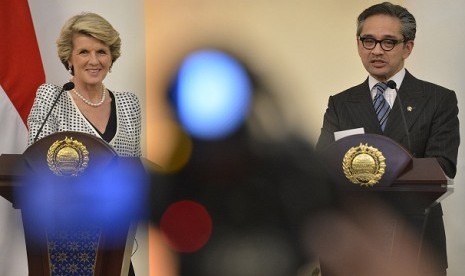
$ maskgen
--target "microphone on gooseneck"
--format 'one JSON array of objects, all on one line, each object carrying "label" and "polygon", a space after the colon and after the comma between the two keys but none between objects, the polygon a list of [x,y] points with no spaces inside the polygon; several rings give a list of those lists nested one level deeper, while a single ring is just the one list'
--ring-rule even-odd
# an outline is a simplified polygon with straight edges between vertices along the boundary
[{"label": "microphone on gooseneck", "polygon": [[47,121],[47,120],[58,101],[63,92],[66,91],[72,90],[75,86],[73,82],[69,82],[64,84],[58,95],[54,101],[42,124],[38,130],[35,136],[33,141],[34,143],[36,142],[38,138],[40,133],[41,133],[44,126]]},{"label": "microphone on gooseneck", "polygon": [[404,112],[404,106],[403,106],[401,98],[398,91],[396,82],[392,80],[390,80],[387,82],[387,86],[392,89],[394,89],[396,90],[397,98],[399,101],[400,108],[405,132],[407,136],[407,140],[408,148],[407,150],[411,153],[412,148],[411,147],[410,134],[409,132],[407,123]]}]

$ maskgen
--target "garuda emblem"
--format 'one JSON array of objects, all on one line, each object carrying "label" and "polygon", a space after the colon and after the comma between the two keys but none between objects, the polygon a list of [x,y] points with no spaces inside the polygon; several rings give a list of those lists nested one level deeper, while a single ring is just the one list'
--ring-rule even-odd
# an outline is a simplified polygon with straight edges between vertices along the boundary
[{"label": "garuda emblem", "polygon": [[345,175],[348,180],[353,183],[362,186],[372,186],[378,183],[384,174],[385,173],[386,165],[385,158],[379,149],[361,143],[359,146],[350,148],[343,157],[342,167]]},{"label": "garuda emblem", "polygon": [[65,140],[58,140],[51,145],[48,151],[47,156],[47,161],[49,169],[56,175],[61,176],[77,176],[83,172],[87,168],[89,160],[89,153],[85,145],[78,141],[71,138],[65,137]]}]

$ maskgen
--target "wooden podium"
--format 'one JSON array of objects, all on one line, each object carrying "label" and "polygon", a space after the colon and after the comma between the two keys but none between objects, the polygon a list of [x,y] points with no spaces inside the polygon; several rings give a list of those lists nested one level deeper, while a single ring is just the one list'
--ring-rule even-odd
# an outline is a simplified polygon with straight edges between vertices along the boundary
[{"label": "wooden podium", "polygon": [[[8,154],[0,155],[0,195],[12,202],[14,208],[21,209],[27,252],[29,275],[53,275],[59,263],[52,263],[53,259],[49,231],[52,227],[42,217],[44,211],[53,214],[58,214],[61,218],[52,217],[51,221],[64,220],[78,226],[81,222],[98,224],[97,230],[98,236],[92,253],[93,259],[87,261],[93,271],[91,275],[127,275],[135,233],[135,225],[142,215],[146,202],[147,176],[141,158],[119,157],[110,145],[102,140],[88,134],[76,132],[59,132],[43,138],[32,145],[22,154]],[[126,191],[119,194],[121,202],[104,202],[109,196],[117,193],[111,189],[102,194],[103,181],[117,183]],[[82,211],[78,208],[88,206],[100,208],[100,203],[103,208],[113,208],[115,213],[106,213],[100,217],[84,207]],[[68,214],[79,217],[78,222],[73,221],[74,218],[66,215],[66,207],[73,211]],[[80,275],[74,272],[80,268],[76,265],[69,267],[73,272],[68,275]],[[40,201],[44,190],[48,192],[49,198]],[[44,209],[43,205],[55,207],[59,210]],[[124,192],[132,196],[127,198],[121,197]],[[111,197],[110,200],[117,201],[118,197]]]},{"label": "wooden podium", "polygon": [[[410,225],[414,229],[418,230],[418,262],[426,245],[421,242],[424,232],[424,228],[430,209],[452,192],[449,181],[440,166],[436,158],[414,158],[399,144],[387,137],[374,134],[358,134],[345,137],[330,145],[322,154],[326,167],[333,182],[344,199],[349,199],[350,204],[364,206],[356,209],[363,213],[363,208],[368,207],[363,205],[364,201],[374,199],[385,204],[397,213],[401,219],[405,219],[408,224],[401,224],[391,220],[385,222],[385,228],[386,248],[382,249],[392,258],[396,253],[400,255],[405,241],[406,225]],[[324,260],[321,260],[322,276],[333,275],[324,268]]]},{"label": "wooden podium", "polygon": [[[437,203],[451,192],[448,186],[449,182],[438,162],[435,158],[413,158],[400,144],[385,136],[373,134],[358,134],[343,138],[330,145],[322,154],[331,177],[338,188],[345,191],[382,194],[386,198],[402,201],[408,205],[409,201],[414,200],[416,204],[414,212],[424,213],[426,209]],[[384,160],[378,162],[380,167],[384,172],[376,184],[372,184],[363,185],[363,181],[355,184],[350,181],[350,178],[356,178],[356,169],[350,168],[351,164],[355,162],[356,158],[361,155],[372,156],[375,160],[378,156],[382,156]]]}]

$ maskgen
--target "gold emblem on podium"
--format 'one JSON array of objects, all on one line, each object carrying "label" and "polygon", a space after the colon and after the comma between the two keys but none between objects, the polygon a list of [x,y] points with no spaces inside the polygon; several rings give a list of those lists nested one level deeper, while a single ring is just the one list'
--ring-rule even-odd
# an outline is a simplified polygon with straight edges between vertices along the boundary
[{"label": "gold emblem on podium", "polygon": [[53,143],[50,147],[48,151],[47,158],[47,162],[50,170],[55,174],[59,176],[77,176],[85,170],[88,165],[89,157],[88,158],[89,153],[85,145],[78,141],[72,138],[65,137],[65,140],[58,140]]},{"label": "gold emblem on podium", "polygon": [[359,146],[350,148],[344,156],[342,164],[344,173],[347,179],[354,184],[358,184],[361,186],[372,186],[378,183],[384,174],[386,166],[385,159],[381,151],[376,148],[361,143]]}]

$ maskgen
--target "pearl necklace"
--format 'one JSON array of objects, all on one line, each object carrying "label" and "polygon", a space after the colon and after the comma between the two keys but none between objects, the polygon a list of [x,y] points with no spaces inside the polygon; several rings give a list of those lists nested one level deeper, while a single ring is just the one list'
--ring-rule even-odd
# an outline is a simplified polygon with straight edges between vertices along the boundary
[{"label": "pearl necklace", "polygon": [[102,96],[101,100],[97,103],[93,103],[89,100],[87,99],[83,96],[75,89],[73,89],[73,92],[85,103],[91,106],[96,107],[101,106],[105,100],[106,94],[106,90],[104,85],[102,83]]}]

